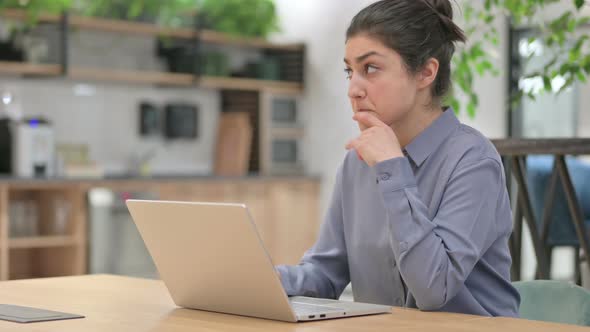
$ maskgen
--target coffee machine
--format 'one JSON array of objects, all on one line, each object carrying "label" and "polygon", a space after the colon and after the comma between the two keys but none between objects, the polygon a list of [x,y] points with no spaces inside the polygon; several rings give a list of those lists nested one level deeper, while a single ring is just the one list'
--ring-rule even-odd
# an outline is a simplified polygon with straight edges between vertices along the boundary
[{"label": "coffee machine", "polygon": [[15,176],[28,178],[33,177],[49,177],[55,175],[55,140],[53,128],[47,120],[40,118],[26,118],[19,120],[6,119],[0,119],[0,173],[9,174]]}]

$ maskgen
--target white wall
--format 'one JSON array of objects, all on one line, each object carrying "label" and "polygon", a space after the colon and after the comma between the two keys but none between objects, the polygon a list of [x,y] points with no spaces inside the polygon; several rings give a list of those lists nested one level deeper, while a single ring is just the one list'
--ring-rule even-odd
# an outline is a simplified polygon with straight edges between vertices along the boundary
[{"label": "white wall", "polygon": [[[103,166],[106,173],[126,173],[133,155],[144,154],[153,149],[156,153],[150,164],[153,173],[206,173],[212,171],[213,150],[220,107],[220,97],[218,91],[209,89],[156,87],[150,85],[118,84],[109,82],[101,83],[63,79],[31,79],[9,78],[2,76],[0,80],[0,89],[5,88],[16,94],[25,116],[44,116],[50,120],[55,128],[57,142],[87,144],[90,149],[91,158]],[[85,66],[132,70],[164,70],[164,63],[154,56],[155,43],[154,38],[83,30],[71,32],[69,58],[71,66]],[[162,137],[145,139],[138,135],[138,103],[145,100],[160,106],[172,102],[188,102],[199,106],[199,138],[195,140],[166,141]],[[43,34],[51,39],[49,57],[56,61],[56,32],[54,27],[42,26]]]},{"label": "white wall", "polygon": [[[10,80],[2,79],[0,85],[14,91],[21,99],[21,103],[25,114],[31,116],[43,116],[49,119],[54,126],[57,142],[84,144],[89,146],[92,159],[98,162],[110,173],[124,173],[133,155],[155,149],[156,153],[151,163],[152,171],[156,173],[176,172],[181,173],[199,173],[208,172],[212,166],[213,147],[219,108],[219,95],[213,91],[192,89],[170,89],[142,86],[87,83],[56,79],[47,80],[15,79]],[[168,143],[161,138],[142,139],[138,133],[138,103],[143,99],[159,105],[169,102],[190,102],[200,105],[199,139],[179,141]]]},{"label": "white wall", "polygon": [[590,81],[584,84],[580,84],[579,88],[580,90],[579,96],[579,100],[578,121],[578,137],[590,137]]},{"label": "white wall", "polygon": [[344,147],[346,142],[357,135],[358,130],[351,118],[352,112],[347,97],[347,82],[345,78],[343,61],[344,51],[345,31],[354,14],[372,1],[365,0],[353,1],[324,0],[320,1],[306,0],[295,1],[285,0],[276,0],[282,29],[281,40],[303,41],[307,48],[307,58],[305,76],[305,93],[302,99],[302,104],[306,118],[306,130],[305,153],[308,169],[311,173],[318,174],[323,178],[322,193],[322,206],[326,206],[330,197],[336,171],[346,152]]}]

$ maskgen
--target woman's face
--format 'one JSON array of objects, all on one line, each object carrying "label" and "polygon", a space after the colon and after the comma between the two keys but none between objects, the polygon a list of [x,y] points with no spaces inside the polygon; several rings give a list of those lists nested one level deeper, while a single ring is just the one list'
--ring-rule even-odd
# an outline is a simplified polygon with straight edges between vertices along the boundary
[{"label": "woman's face", "polygon": [[[345,70],[349,84],[348,95],[354,112],[372,112],[382,121],[390,126],[402,119],[406,114],[414,108],[418,87],[415,78],[407,70],[400,55],[395,51],[375,39],[365,35],[358,35],[347,40],[345,51]],[[359,124],[361,130],[367,129]]]}]

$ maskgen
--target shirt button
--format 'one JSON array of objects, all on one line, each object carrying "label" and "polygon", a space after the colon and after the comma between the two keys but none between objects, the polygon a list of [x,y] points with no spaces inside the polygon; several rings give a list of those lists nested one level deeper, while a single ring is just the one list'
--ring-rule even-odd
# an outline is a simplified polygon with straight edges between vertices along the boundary
[{"label": "shirt button", "polygon": [[384,181],[389,180],[391,176],[391,174],[389,173],[383,173],[380,175],[380,179]]}]

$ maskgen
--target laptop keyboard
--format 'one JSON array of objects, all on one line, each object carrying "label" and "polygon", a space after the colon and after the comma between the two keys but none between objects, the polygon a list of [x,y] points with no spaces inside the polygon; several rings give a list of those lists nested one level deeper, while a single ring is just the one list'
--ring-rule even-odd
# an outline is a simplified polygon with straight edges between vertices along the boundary
[{"label": "laptop keyboard", "polygon": [[302,315],[315,314],[322,312],[326,312],[343,311],[343,309],[341,308],[322,305],[317,305],[295,302],[290,302],[291,306],[296,314]]}]

